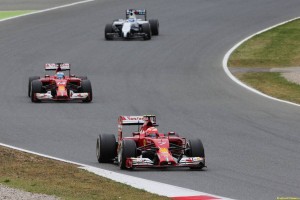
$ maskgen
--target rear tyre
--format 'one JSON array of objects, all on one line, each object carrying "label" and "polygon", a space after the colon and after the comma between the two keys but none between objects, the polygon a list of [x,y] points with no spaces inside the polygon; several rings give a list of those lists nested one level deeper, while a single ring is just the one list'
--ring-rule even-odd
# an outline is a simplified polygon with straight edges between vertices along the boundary
[{"label": "rear tyre", "polygon": [[106,163],[113,162],[113,160],[116,156],[116,139],[114,135],[112,134],[100,134],[98,138],[97,137],[96,152],[97,159],[99,163]]},{"label": "rear tyre", "polygon": [[157,19],[150,19],[149,22],[151,29],[152,35],[156,36],[159,35],[159,23]]},{"label": "rear tyre", "polygon": [[30,78],[29,76],[28,87],[28,97],[32,96],[31,95],[31,83],[33,80],[37,80],[41,78],[38,76],[31,76]]},{"label": "rear tyre", "polygon": [[[188,150],[186,151],[186,155],[189,157],[203,157],[205,160],[205,153],[203,144],[201,140],[199,139],[192,139],[188,141],[187,146]],[[191,167],[191,169],[202,169],[205,165],[205,161],[204,164],[197,167]]]},{"label": "rear tyre", "polygon": [[108,40],[112,40],[113,38],[113,36],[109,35],[114,32],[112,26],[112,24],[106,24],[105,29],[105,39]]},{"label": "rear tyre", "polygon": [[135,141],[131,140],[123,140],[121,144],[120,151],[119,149],[118,156],[118,160],[120,169],[126,169],[126,159],[132,157],[136,157],[136,145]]},{"label": "rear tyre", "polygon": [[145,35],[144,38],[144,40],[150,40],[151,38],[151,31],[150,24],[148,23],[144,23],[146,24],[142,24],[142,30]]},{"label": "rear tyre", "polygon": [[81,90],[83,93],[87,93],[89,94],[87,98],[84,100],[82,101],[85,102],[91,102],[93,98],[92,88],[90,80],[82,80],[81,85]]},{"label": "rear tyre", "polygon": [[39,102],[41,101],[36,98],[36,93],[42,93],[42,82],[39,80],[33,80],[31,83],[31,101],[34,102]]}]

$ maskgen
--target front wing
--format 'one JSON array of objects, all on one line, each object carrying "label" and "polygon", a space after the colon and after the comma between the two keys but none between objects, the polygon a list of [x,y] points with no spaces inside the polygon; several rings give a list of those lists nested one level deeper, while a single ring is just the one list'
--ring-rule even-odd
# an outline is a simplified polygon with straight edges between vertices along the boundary
[{"label": "front wing", "polygon": [[51,94],[51,92],[46,92],[48,93],[37,93],[35,94],[37,99],[40,100],[85,100],[87,97],[88,99],[89,93],[72,93],[66,98],[53,97]]},{"label": "front wing", "polygon": [[153,161],[148,158],[138,158],[132,157],[126,159],[126,167],[129,168],[159,168],[164,167],[162,168],[169,167],[192,167],[190,168],[196,167],[194,168],[201,167],[206,167],[205,164],[205,158],[199,157],[184,157],[179,160],[179,162],[175,163],[171,163],[171,162],[164,165],[155,165]]},{"label": "front wing", "polygon": [[131,39],[133,39],[144,38],[146,34],[141,32],[139,33],[135,33],[130,36],[126,37],[121,36],[119,33],[107,33],[108,36],[115,38]]}]

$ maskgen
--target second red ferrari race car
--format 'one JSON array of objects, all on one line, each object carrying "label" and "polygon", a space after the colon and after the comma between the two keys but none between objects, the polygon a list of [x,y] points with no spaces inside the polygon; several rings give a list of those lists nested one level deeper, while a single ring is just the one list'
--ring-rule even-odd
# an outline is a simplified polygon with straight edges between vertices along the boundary
[{"label": "second red ferrari race car", "polygon": [[[170,167],[188,167],[192,169],[202,169],[205,165],[205,157],[204,148],[201,139],[194,139],[186,140],[186,138],[180,136],[174,132],[169,132],[166,134],[158,132],[157,128],[156,117],[155,115],[145,115],[143,116],[120,116],[118,120],[118,137],[117,142],[114,134],[100,134],[97,140],[96,151],[97,159],[99,163],[105,163],[114,162],[118,164],[121,169],[146,168],[163,167],[161,168]],[[131,136],[127,137],[123,137],[123,126],[131,126],[133,125],[138,126],[138,132],[132,132]]]},{"label": "second red ferrari race car", "polygon": [[[46,75],[42,77],[36,76],[29,77],[28,88],[28,95],[31,99],[32,102],[37,102],[49,100],[63,101],[74,100],[80,100],[84,102],[91,102],[93,97],[92,90],[91,82],[86,78],[88,77],[82,76],[83,77],[72,75],[70,72],[70,63],[48,63],[44,65],[46,71],[55,71],[54,75]],[[69,71],[69,75],[65,76],[64,71]]]}]

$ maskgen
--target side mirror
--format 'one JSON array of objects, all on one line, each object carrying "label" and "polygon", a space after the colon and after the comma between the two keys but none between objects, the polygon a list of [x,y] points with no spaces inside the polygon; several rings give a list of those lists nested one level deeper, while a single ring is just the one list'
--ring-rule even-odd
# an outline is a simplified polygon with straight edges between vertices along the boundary
[{"label": "side mirror", "polygon": [[170,131],[172,132],[168,132],[168,137],[179,137],[179,134],[174,132],[175,131]]},{"label": "side mirror", "polygon": [[140,132],[133,132],[132,134],[133,136],[140,135]]}]

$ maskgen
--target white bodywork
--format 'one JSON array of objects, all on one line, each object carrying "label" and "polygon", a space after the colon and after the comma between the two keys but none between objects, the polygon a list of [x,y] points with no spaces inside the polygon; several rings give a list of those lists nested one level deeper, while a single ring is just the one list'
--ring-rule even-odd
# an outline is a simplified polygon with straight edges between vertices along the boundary
[{"label": "white bodywork", "polygon": [[149,23],[149,21],[145,21],[141,19],[134,19],[130,18],[132,19],[125,19],[127,20],[121,19],[113,22],[113,27],[120,26],[122,26],[122,35],[124,38],[128,38],[130,33],[131,29],[136,29],[138,31],[140,25],[147,23]]}]

